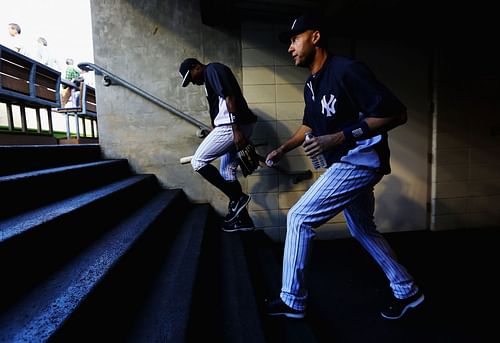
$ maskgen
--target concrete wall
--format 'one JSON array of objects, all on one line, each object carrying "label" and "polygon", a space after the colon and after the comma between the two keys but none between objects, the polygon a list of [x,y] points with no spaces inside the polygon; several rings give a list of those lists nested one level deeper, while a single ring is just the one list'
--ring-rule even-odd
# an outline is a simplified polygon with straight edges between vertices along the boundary
[{"label": "concrete wall", "polygon": [[433,202],[431,217],[432,227],[437,230],[463,228],[497,227],[500,223],[500,68],[498,64],[500,54],[495,47],[495,41],[478,34],[468,34],[452,40],[441,40],[438,45],[439,53],[436,57],[436,92],[435,96],[436,110],[434,129],[432,196]]},{"label": "concrete wall", "polygon": [[[381,231],[396,231],[494,226],[500,223],[500,207],[498,140],[499,125],[498,70],[488,73],[472,70],[462,80],[463,59],[456,59],[457,46],[440,46],[435,56],[432,42],[409,39],[385,40],[352,40],[332,39],[331,48],[335,53],[354,56],[367,63],[384,83],[395,92],[408,107],[409,119],[407,124],[390,132],[393,174],[385,177],[376,188],[376,223]],[[303,109],[302,88],[309,71],[294,67],[284,45],[276,40],[277,35],[284,27],[272,24],[245,22],[237,32],[215,29],[202,24],[197,0],[131,1],[124,0],[104,1],[92,0],[93,35],[95,62],[179,109],[209,124],[206,99],[201,87],[191,86],[181,89],[178,65],[186,57],[196,57],[204,62],[219,61],[232,67],[239,80],[250,106],[259,117],[253,140],[261,154],[265,154],[292,134],[300,123]],[[100,141],[104,154],[110,158],[127,158],[137,173],[155,173],[165,188],[183,188],[193,202],[209,202],[222,214],[226,212],[227,198],[190,169],[190,165],[179,165],[179,158],[193,153],[200,142],[195,127],[121,87],[105,87],[97,81]],[[243,188],[254,197],[249,208],[257,226],[276,239],[284,239],[286,214],[288,210],[316,178],[295,184],[290,178],[267,168],[261,168],[254,174],[241,180]],[[319,238],[344,237],[347,233],[343,217],[339,214],[317,232]],[[314,170],[300,148],[288,154],[282,165],[289,170]],[[481,126],[474,125],[481,114]],[[488,61],[495,66],[494,58]],[[474,64],[481,64],[477,57]]]},{"label": "concrete wall", "polygon": [[[230,66],[241,81],[241,53],[239,32],[220,31],[201,24],[198,0],[180,0],[154,1],[122,0],[102,1],[92,0],[91,4],[95,63],[180,110],[194,116],[209,126],[208,108],[203,87],[191,86],[184,88],[180,87],[179,65],[185,57],[195,57],[204,62],[219,61]],[[140,97],[122,87],[116,86],[104,87],[98,78],[96,84],[97,102],[99,110],[100,143],[105,155],[110,158],[127,158],[137,173],[154,173],[166,188],[183,188],[194,202],[210,202],[220,211],[227,211],[227,203],[223,194],[217,191],[192,170],[190,164],[179,165],[179,157],[192,155],[201,141],[196,135],[197,128],[172,114]]]}]

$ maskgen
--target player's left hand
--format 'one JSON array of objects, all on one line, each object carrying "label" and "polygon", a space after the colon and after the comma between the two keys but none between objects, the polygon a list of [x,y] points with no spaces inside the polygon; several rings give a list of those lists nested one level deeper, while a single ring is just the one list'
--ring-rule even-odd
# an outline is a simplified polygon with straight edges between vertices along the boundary
[{"label": "player's left hand", "polygon": [[247,146],[249,142],[248,141],[240,130],[234,127],[233,128],[233,141],[238,151],[242,149]]},{"label": "player's left hand", "polygon": [[303,146],[305,153],[308,157],[312,158],[324,152],[334,148],[339,145],[343,143],[343,136],[342,132],[338,132],[333,134],[314,137],[310,140],[304,141]]},{"label": "player's left hand", "polygon": [[323,149],[321,143],[322,139],[324,142],[323,136],[316,136],[318,137],[314,137],[309,140],[305,140],[302,145],[304,149],[305,154],[310,158],[312,158],[322,153]]}]

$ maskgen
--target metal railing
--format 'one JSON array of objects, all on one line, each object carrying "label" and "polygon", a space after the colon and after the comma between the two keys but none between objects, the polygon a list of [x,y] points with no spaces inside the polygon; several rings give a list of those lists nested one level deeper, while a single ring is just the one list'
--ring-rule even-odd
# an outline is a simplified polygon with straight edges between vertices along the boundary
[{"label": "metal railing", "polygon": [[[95,74],[103,77],[104,86],[117,85],[122,86],[143,97],[161,107],[164,109],[169,111],[199,128],[197,135],[198,137],[203,138],[207,136],[211,129],[205,124],[193,117],[179,110],[162,100],[150,94],[127,81],[110,72],[102,67],[92,63],[86,62],[78,63],[78,67],[83,70],[90,71],[94,70]],[[310,170],[298,171],[288,171],[277,165],[272,166],[272,168],[285,175],[290,176],[294,184],[304,180],[311,179],[313,174]],[[264,163],[264,157],[259,155],[258,156],[260,161]]]},{"label": "metal railing", "polygon": [[94,74],[103,76],[104,86],[116,85],[120,85],[156,104],[164,109],[169,111],[180,117],[199,128],[197,135],[198,137],[203,138],[210,132],[210,128],[207,125],[193,117],[179,110],[171,105],[138,87],[112,73],[102,67],[92,63],[87,62],[83,62],[78,64],[79,69],[90,71],[92,70],[96,73]]}]

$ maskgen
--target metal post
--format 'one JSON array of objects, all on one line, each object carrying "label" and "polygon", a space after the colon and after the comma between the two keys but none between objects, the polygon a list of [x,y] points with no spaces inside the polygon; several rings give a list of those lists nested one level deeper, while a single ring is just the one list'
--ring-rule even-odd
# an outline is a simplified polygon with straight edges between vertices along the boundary
[{"label": "metal post", "polygon": [[46,110],[47,110],[48,120],[49,132],[52,136],[53,133],[53,129],[52,114],[52,109],[51,107],[47,107]]},{"label": "metal post", "polygon": [[67,136],[68,141],[71,137],[70,130],[70,128],[69,113],[66,113],[66,125],[67,131],[66,129]]},{"label": "metal post", "polygon": [[22,132],[27,132],[27,128],[26,113],[25,107],[24,105],[20,105],[21,124],[21,128]]},{"label": "metal post", "polygon": [[75,113],[75,122],[76,136],[78,140],[80,138],[79,127],[79,120],[78,115],[79,114]]},{"label": "metal post", "polygon": [[86,129],[86,118],[84,117],[82,117],[82,121],[83,133],[83,137],[86,137],[87,136]]},{"label": "metal post", "polygon": [[14,124],[12,108],[12,104],[10,103],[6,103],[7,112],[7,116],[8,126],[9,131],[13,131],[14,129]]},{"label": "metal post", "polygon": [[37,128],[37,132],[40,133],[42,132],[42,128],[40,114],[40,109],[37,107],[35,110],[36,116]]}]

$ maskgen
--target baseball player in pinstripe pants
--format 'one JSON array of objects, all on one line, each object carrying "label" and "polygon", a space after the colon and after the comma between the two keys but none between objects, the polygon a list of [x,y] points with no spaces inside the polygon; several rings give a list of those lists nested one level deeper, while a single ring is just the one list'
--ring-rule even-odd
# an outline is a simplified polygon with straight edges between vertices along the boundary
[{"label": "baseball player in pinstripe pants", "polygon": [[[390,173],[389,154],[387,131],[406,122],[406,108],[388,89],[379,82],[368,68],[358,61],[329,54],[326,48],[326,32],[323,28],[323,20],[318,14],[308,13],[294,20],[290,30],[280,35],[280,40],[288,44],[296,66],[309,68],[311,73],[304,88],[305,109],[302,124],[293,136],[278,148],[270,152],[266,159],[276,163],[289,151],[302,145],[307,156],[311,158],[323,153],[328,165],[324,172],[289,211],[287,217],[287,229],[283,261],[282,286],[280,297],[267,303],[269,315],[282,315],[293,318],[302,318],[305,314],[308,293],[305,282],[315,229],[336,215],[343,211],[350,232],[375,260],[386,275],[394,296],[380,314],[387,319],[398,319],[409,309],[417,306],[424,300],[424,296],[409,273],[398,261],[387,241],[376,229],[374,221],[374,187],[384,175]],[[304,134],[311,130],[315,138],[304,142]]]},{"label": "baseball player in pinstripe pants", "polygon": [[[204,84],[209,107],[210,116],[213,128],[200,145],[193,156],[191,162],[193,169],[225,194],[229,199],[228,212],[226,216],[223,230],[228,232],[253,230],[254,224],[245,208],[251,199],[249,195],[243,193],[241,185],[237,178],[237,151],[243,148],[247,145],[257,118],[249,108],[235,77],[229,67],[223,64],[215,62],[206,65],[194,58],[187,58],[181,64],[179,70],[182,80],[182,87],[186,87],[190,83],[200,86]],[[210,163],[220,157],[220,171]]]}]

